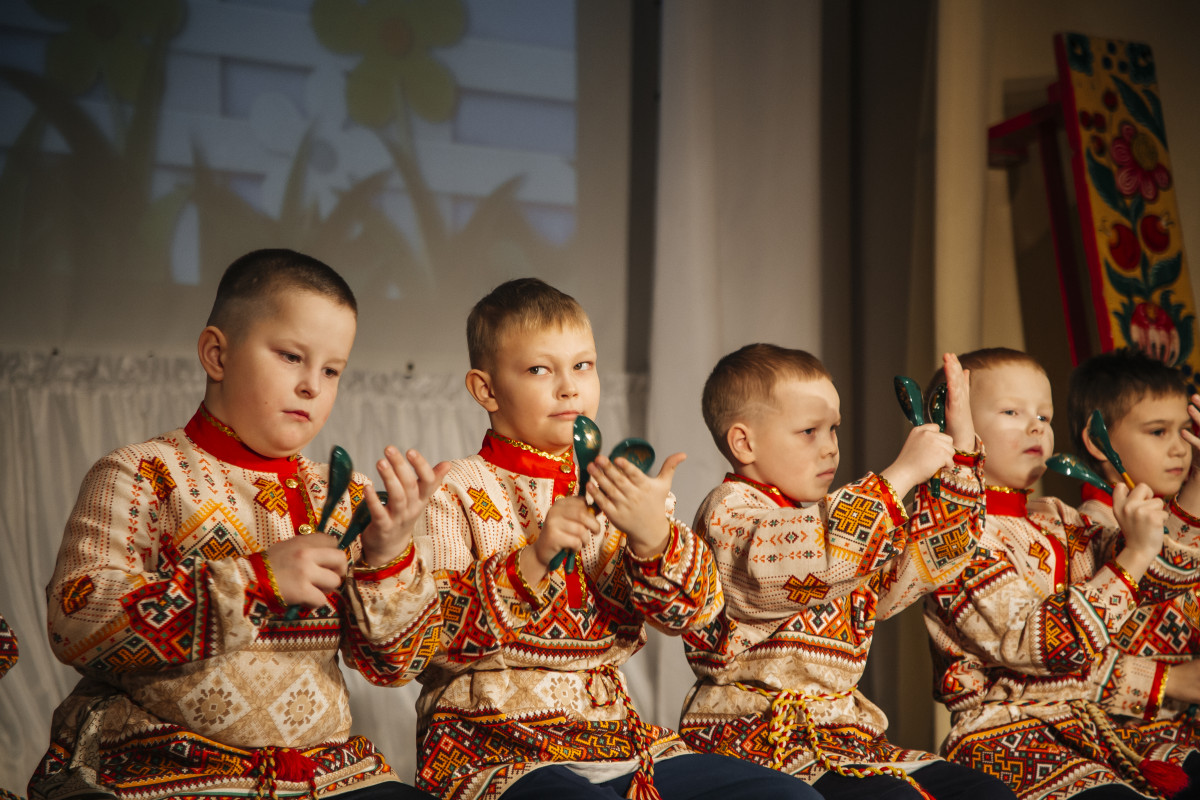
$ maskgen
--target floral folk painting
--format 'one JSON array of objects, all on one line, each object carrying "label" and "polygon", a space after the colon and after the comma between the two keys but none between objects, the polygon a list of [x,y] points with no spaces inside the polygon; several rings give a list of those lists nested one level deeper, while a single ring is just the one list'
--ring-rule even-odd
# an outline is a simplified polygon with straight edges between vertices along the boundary
[{"label": "floral folk painting", "polygon": [[1148,45],[1070,33],[1055,37],[1065,125],[1072,151],[1073,173],[1101,346],[1105,350],[1132,345],[1169,364],[1179,367],[1194,387],[1200,367],[1200,355],[1196,347],[1196,316],[1182,240],[1162,107],[1152,51]]}]

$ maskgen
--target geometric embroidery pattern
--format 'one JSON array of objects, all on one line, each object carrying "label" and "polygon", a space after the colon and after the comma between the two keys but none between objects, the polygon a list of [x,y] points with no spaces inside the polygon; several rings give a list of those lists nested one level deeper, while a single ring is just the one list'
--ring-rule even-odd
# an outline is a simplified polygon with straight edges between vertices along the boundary
[{"label": "geometric embroidery pattern", "polygon": [[158,456],[150,459],[142,459],[137,470],[139,476],[150,481],[152,493],[161,501],[168,497],[175,488],[176,484],[164,462]]},{"label": "geometric embroidery pattern", "polygon": [[1050,550],[1041,543],[1035,540],[1031,543],[1028,551],[1030,556],[1038,561],[1038,569],[1043,572],[1048,573],[1051,571],[1048,562],[1050,555]]},{"label": "geometric embroidery pattern", "polygon": [[830,586],[824,581],[810,573],[801,580],[794,575],[789,578],[784,587],[788,594],[789,600],[799,605],[808,605],[814,600],[823,599],[828,593]]},{"label": "geometric embroidery pattern", "polygon": [[63,588],[61,605],[64,613],[70,615],[83,608],[87,605],[87,598],[95,589],[94,583],[89,576],[83,575]]},{"label": "geometric embroidery pattern", "polygon": [[485,489],[481,488],[470,488],[466,491],[473,501],[470,510],[478,516],[483,522],[492,521],[501,521],[502,517],[498,509],[487,493]]},{"label": "geometric embroidery pattern", "polygon": [[872,498],[857,496],[845,502],[837,503],[830,512],[831,528],[836,528],[839,534],[846,535],[857,541],[866,541],[875,525],[879,514],[878,505]]},{"label": "geometric embroidery pattern", "polygon": [[252,483],[260,489],[254,501],[268,511],[282,517],[288,514],[288,506],[284,487],[278,482],[261,476]]}]

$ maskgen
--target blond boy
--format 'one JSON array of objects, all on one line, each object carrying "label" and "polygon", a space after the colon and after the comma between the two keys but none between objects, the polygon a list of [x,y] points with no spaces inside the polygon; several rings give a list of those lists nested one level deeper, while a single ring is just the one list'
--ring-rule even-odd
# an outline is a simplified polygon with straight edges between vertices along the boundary
[{"label": "blond boy", "polygon": [[[756,343],[721,358],[705,385],[702,403],[706,424],[732,469],[723,483],[707,495],[694,525],[712,546],[727,599],[723,613],[702,631],[686,634],[684,645],[698,680],[684,707],[681,732],[693,747],[761,763],[808,782],[826,798],[919,797],[923,791],[944,800],[970,793],[979,799],[1011,797],[1004,785],[920,751],[896,747],[885,739],[887,719],[858,689],[877,620],[892,616],[959,571],[974,556],[981,483],[965,379],[952,357],[946,434],[932,424],[913,429],[893,465],[831,492],[840,455],[837,434],[841,421],[839,396],[825,367],[811,353]],[[901,504],[902,497],[937,473],[942,482],[936,496],[922,486],[911,518]]]},{"label": "blond boy", "polygon": [[[203,403],[185,427],[111,453],[91,468],[70,518],[47,593],[51,644],[57,656],[84,676],[53,716],[51,746],[28,787],[31,797],[134,797],[144,800],[185,796],[408,798],[427,796],[402,784],[366,738],[351,735],[348,695],[338,664],[339,655],[374,684],[397,685],[424,667],[437,643],[440,617],[435,584],[412,548],[411,529],[440,478],[414,450],[406,458],[390,446],[376,466],[392,502],[384,508],[364,475],[354,475],[349,494],[335,507],[329,533],[341,533],[357,503],[367,502],[373,520],[347,554],[338,549],[336,536],[312,532],[327,494],[327,468],[298,454],[325,425],[356,334],[354,294],[336,272],[317,260],[288,250],[260,250],[239,258],[226,270],[197,350],[208,379]],[[304,607],[298,619],[285,618],[291,605]]]},{"label": "blond boy", "polygon": [[[571,798],[815,797],[810,790],[771,771],[724,758],[694,755],[675,733],[640,719],[619,667],[646,643],[645,623],[674,635],[712,620],[722,601],[711,555],[692,530],[669,515],[671,477],[683,454],[670,455],[656,477],[645,476],[622,458],[614,464],[601,454],[591,466],[587,492],[599,513],[594,515],[578,492],[578,476],[572,453],[574,420],[580,415],[595,416],[599,399],[596,350],[588,317],[574,299],[534,278],[503,283],[475,305],[468,320],[468,389],[492,423],[479,454],[454,461],[446,482],[429,503],[421,532],[432,552],[444,610],[443,652],[420,678],[418,785],[447,798]],[[572,574],[548,566],[563,548],[578,552]]]}]

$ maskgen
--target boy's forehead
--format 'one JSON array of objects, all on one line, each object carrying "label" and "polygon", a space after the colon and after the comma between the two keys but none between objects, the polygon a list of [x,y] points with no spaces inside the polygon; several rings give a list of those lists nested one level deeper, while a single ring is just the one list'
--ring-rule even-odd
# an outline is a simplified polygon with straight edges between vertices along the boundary
[{"label": "boy's forehead", "polygon": [[1189,397],[1180,391],[1157,394],[1144,390],[1140,395],[1131,399],[1127,411],[1114,421],[1114,425],[1124,420],[1128,419],[1140,422],[1152,420],[1188,419]]},{"label": "boy's forehead", "polygon": [[1047,401],[1051,400],[1051,389],[1048,377],[1043,371],[1029,364],[1018,362],[1012,362],[970,371],[970,397],[994,399],[1002,396],[1043,399]]},{"label": "boy's forehead", "polygon": [[831,380],[823,376],[804,378],[792,376],[787,376],[777,380],[772,390],[772,399],[776,401],[789,401],[807,404],[820,404],[829,405],[836,409],[840,407],[840,398]]}]

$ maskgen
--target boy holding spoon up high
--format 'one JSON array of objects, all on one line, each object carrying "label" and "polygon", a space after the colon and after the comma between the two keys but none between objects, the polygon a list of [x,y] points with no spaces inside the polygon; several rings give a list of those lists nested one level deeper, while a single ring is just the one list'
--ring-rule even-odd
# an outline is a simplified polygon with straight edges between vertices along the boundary
[{"label": "boy holding spoon up high", "polygon": [[[431,468],[419,454],[388,448],[377,466],[391,503],[384,508],[364,475],[353,475],[347,497],[334,497],[331,530],[348,525],[355,503],[367,502],[373,521],[345,554],[334,537],[314,532],[327,492],[326,467],[299,455],[327,421],[354,342],[357,319],[355,298],[343,278],[322,262],[289,250],[257,250],[227,268],[197,350],[208,379],[203,404],[184,428],[114,451],[95,465],[86,477],[66,529],[47,595],[51,644],[57,656],[84,676],[54,715],[50,748],[30,783],[33,798],[80,797],[343,797],[361,800],[428,797],[401,782],[368,740],[351,734],[348,696],[337,655],[377,685],[397,685],[423,668],[438,644],[440,617],[435,584],[412,546],[412,527],[446,470]],[[297,621],[285,619],[292,604],[307,608]]]}]

